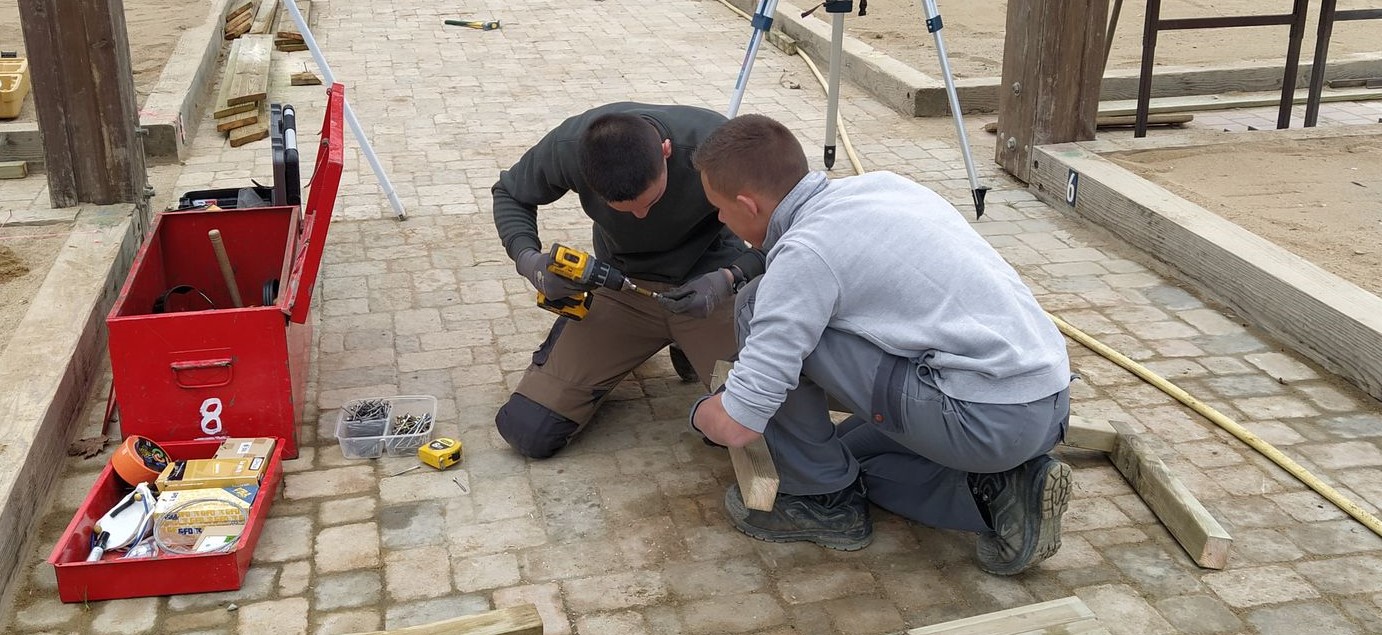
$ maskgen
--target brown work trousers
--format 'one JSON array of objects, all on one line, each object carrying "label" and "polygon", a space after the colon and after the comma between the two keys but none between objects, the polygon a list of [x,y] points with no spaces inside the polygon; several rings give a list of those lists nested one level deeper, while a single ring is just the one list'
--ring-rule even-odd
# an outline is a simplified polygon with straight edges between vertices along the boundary
[{"label": "brown work trousers", "polygon": [[[668,312],[655,299],[629,292],[616,292],[602,288],[597,290],[588,315],[582,320],[559,319],[534,356],[515,392],[583,427],[588,423],[605,399],[620,381],[642,363],[673,342],[679,345],[694,367],[703,384],[707,385],[716,361],[733,359],[737,349],[732,302],[727,302],[708,317],[700,319]],[[635,280],[640,287],[661,292],[675,285]]]}]

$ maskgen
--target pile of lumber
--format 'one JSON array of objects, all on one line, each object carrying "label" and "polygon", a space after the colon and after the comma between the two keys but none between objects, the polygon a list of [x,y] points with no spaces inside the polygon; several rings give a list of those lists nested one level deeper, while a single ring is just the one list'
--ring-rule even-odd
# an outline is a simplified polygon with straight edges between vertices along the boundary
[{"label": "pile of lumber", "polygon": [[[281,12],[274,38],[274,46],[282,51],[288,52],[308,50],[303,37],[299,31],[295,22],[285,6]],[[311,5],[311,0],[295,0],[297,8],[302,15],[304,23],[310,25]]]},{"label": "pile of lumber", "polygon": [[267,90],[272,52],[271,36],[252,34],[234,40],[227,61],[213,111],[218,131],[227,134],[231,147],[237,147],[269,136],[269,123]]},{"label": "pile of lumber", "polygon": [[224,34],[225,40],[233,40],[247,34],[266,34],[272,32],[279,21],[279,0],[235,0],[226,16]]}]

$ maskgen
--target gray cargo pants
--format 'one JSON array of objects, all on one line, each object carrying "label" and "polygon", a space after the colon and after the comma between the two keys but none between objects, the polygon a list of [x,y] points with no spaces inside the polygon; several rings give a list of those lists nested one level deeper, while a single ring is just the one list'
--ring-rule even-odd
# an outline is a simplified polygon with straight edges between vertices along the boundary
[{"label": "gray cargo pants", "polygon": [[[862,472],[869,499],[882,508],[928,526],[973,531],[987,530],[967,485],[967,474],[1002,472],[1049,451],[1063,437],[1069,414],[1069,389],[1026,404],[986,404],[956,400],[938,391],[925,365],[889,354],[859,336],[827,328],[814,352],[805,359],[799,386],[790,392],[765,430],[766,441],[778,470],[781,493],[803,495],[830,493],[846,487]],[[757,279],[739,291],[734,310],[740,348],[747,337],[757,286]],[[855,415],[836,428],[827,410],[827,393],[843,404]]]}]

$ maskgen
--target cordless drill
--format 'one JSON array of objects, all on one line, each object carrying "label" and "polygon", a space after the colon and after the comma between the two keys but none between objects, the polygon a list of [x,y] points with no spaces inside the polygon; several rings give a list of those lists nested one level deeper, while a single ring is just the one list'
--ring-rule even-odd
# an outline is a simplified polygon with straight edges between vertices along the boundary
[{"label": "cordless drill", "polygon": [[[603,287],[618,291],[626,290],[657,298],[659,294],[638,287],[615,268],[583,251],[554,242],[549,253],[549,260],[546,268],[548,272],[590,288]],[[592,293],[586,292],[563,298],[548,298],[539,290],[537,297],[538,306],[554,313],[576,320],[581,320],[587,315],[594,297]]]}]

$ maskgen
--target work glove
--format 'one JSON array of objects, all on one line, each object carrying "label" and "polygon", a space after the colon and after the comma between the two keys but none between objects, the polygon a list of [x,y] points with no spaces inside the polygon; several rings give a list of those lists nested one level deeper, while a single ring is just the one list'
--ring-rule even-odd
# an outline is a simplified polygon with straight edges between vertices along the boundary
[{"label": "work glove", "polygon": [[687,315],[697,318],[706,318],[726,302],[732,302],[734,287],[730,269],[721,268],[699,276],[682,285],[661,293],[658,301],[664,308],[673,313]]},{"label": "work glove", "polygon": [[709,394],[704,395],[695,401],[690,409],[688,417],[688,425],[692,431],[699,435],[704,444],[711,447],[725,448],[726,447],[711,440],[695,425],[695,415],[699,407],[707,400],[716,395],[724,392],[726,386],[722,385]]},{"label": "work glove", "polygon": [[536,249],[529,248],[522,251],[516,259],[516,268],[518,273],[528,279],[536,289],[548,298],[562,298],[577,295],[589,290],[594,287],[580,284],[547,271],[546,267],[549,261],[549,256]]}]

